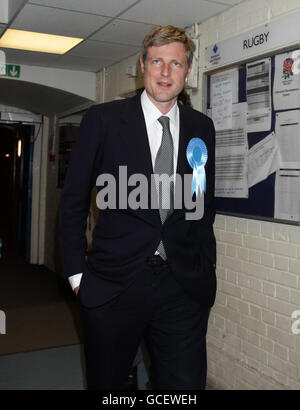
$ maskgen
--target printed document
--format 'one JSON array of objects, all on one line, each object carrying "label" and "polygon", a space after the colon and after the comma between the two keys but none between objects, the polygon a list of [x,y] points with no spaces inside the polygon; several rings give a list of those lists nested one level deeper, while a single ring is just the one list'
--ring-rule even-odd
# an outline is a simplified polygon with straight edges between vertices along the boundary
[{"label": "printed document", "polygon": [[295,170],[281,169],[276,173],[275,192],[275,203],[274,218],[281,219],[293,221],[300,221],[300,170]]},{"label": "printed document", "polygon": [[283,110],[300,108],[300,50],[296,50],[291,52],[280,54],[275,56],[275,71],[273,92],[274,110]]},{"label": "printed document", "polygon": [[253,146],[249,149],[248,158],[248,188],[262,181],[280,168],[280,162],[279,147],[278,147],[274,132],[273,132],[258,143]]},{"label": "printed document", "polygon": [[246,65],[247,72],[246,81],[246,90],[248,107],[247,118],[247,133],[254,132],[269,131],[271,127],[271,62],[270,58],[266,59],[260,60]]},{"label": "printed document", "polygon": [[221,73],[212,75],[211,78],[211,89],[210,100],[212,112],[212,118],[214,122],[215,128],[218,132],[218,130],[228,129],[232,128],[232,104],[238,102],[238,69],[233,69]]},{"label": "printed document", "polygon": [[280,112],[276,114],[276,123],[275,128],[276,136],[280,152],[281,158],[281,168],[287,168],[300,169],[300,110],[292,110],[290,111],[286,111]]},{"label": "printed document", "polygon": [[245,126],[246,122],[246,113],[247,103],[233,104],[232,123],[232,129],[216,131],[216,151],[215,174],[215,197],[248,198],[247,166],[248,144]]}]

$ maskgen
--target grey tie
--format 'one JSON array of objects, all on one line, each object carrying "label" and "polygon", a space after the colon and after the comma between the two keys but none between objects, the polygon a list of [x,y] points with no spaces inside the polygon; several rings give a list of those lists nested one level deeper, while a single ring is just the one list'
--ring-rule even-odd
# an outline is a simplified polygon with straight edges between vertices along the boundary
[{"label": "grey tie", "polygon": [[[158,120],[163,127],[162,138],[161,144],[156,157],[154,171],[155,174],[166,174],[169,176],[173,175],[173,141],[169,126],[169,117],[165,116],[161,116]],[[173,195],[173,184],[171,184],[170,189],[170,198],[166,198],[167,192],[163,192],[162,188],[158,189],[158,199],[161,222],[164,223],[168,215],[172,213],[174,208]],[[166,258],[166,254],[162,240],[158,246],[157,250],[162,258],[165,260]],[[169,209],[163,209],[163,204],[167,203],[169,204]]]}]

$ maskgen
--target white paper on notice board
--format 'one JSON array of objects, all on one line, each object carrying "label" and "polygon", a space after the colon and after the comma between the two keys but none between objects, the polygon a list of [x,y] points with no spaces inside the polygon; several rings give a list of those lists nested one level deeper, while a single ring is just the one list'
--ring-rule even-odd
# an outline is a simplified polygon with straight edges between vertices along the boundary
[{"label": "white paper on notice board", "polygon": [[280,169],[280,161],[279,148],[275,136],[274,132],[273,132],[256,144],[249,149],[248,156],[248,184],[249,188],[254,185],[266,179],[270,175],[276,171]]},{"label": "white paper on notice board", "polygon": [[247,132],[256,132],[269,131],[271,128],[271,60],[269,58],[247,64],[247,69],[246,88],[248,108],[247,117]]},{"label": "white paper on notice board", "polygon": [[276,121],[275,128],[276,136],[278,143],[280,151],[281,159],[281,168],[300,169],[300,110],[293,110],[289,111],[283,111],[276,114]]},{"label": "white paper on notice board", "polygon": [[275,192],[275,203],[274,218],[295,221],[300,221],[300,194],[299,196],[300,188],[300,171],[291,169],[281,169],[276,173]]},{"label": "white paper on notice board", "polygon": [[295,109],[300,108],[300,50],[295,50],[290,52],[281,54],[275,56],[275,71],[273,92],[274,110],[280,110]]},{"label": "white paper on notice board", "polygon": [[228,70],[217,73],[211,75],[211,84],[210,103],[211,107],[218,105],[220,96],[221,94],[219,89],[225,85],[226,87],[226,82],[229,81],[231,82],[231,86],[232,102],[234,104],[238,102],[238,85],[239,73],[237,68]]},{"label": "white paper on notice board", "polygon": [[232,104],[237,103],[238,101],[238,69],[232,69],[225,72],[220,73],[212,75],[211,80],[210,105],[212,109],[212,118],[214,122],[215,128],[217,131],[232,128]]},{"label": "white paper on notice board", "polygon": [[215,184],[215,197],[241,198],[248,198],[247,165],[248,147],[246,129],[245,125],[246,121],[246,103],[240,103],[238,104],[233,104],[232,128],[227,130],[221,130],[216,132]]}]

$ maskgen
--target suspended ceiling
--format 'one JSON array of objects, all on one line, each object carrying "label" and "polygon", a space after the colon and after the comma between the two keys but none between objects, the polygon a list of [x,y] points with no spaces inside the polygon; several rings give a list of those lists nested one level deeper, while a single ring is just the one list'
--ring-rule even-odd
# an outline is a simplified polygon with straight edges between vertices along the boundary
[{"label": "suspended ceiling", "polygon": [[139,52],[142,40],[147,32],[156,25],[170,24],[182,27],[186,27],[205,20],[224,11],[237,4],[243,0],[93,0],[17,0],[18,7],[14,12],[7,24],[0,20],[0,33],[9,28],[84,38],[84,41],[63,55],[50,54],[8,49],[4,49],[6,56],[7,63],[34,65],[77,70],[96,72],[102,69]]}]

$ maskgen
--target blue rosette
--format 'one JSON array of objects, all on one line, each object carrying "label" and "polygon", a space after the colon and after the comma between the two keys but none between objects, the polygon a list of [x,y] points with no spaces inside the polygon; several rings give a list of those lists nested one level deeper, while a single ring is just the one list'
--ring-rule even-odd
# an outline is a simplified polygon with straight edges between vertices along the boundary
[{"label": "blue rosette", "polygon": [[191,139],[187,147],[186,154],[189,165],[193,168],[192,189],[192,196],[195,192],[197,197],[200,193],[200,197],[206,190],[206,181],[205,166],[208,158],[208,154],[206,145],[202,139],[196,137]]}]

